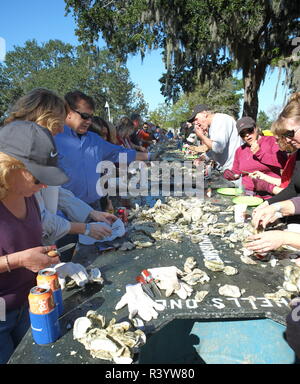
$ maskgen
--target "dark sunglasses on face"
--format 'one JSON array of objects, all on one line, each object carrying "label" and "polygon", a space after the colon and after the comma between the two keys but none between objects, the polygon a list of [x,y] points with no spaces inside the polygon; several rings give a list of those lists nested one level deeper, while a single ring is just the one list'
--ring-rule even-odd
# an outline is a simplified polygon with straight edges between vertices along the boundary
[{"label": "dark sunglasses on face", "polygon": [[244,137],[248,134],[252,134],[254,132],[254,128],[248,128],[244,129],[244,130],[240,132],[240,136],[243,138]]},{"label": "dark sunglasses on face", "polygon": [[37,185],[41,184],[40,180],[39,180],[35,178],[34,179],[34,184]]},{"label": "dark sunglasses on face", "polygon": [[291,139],[294,138],[295,132],[295,130],[289,130],[284,133],[282,133],[282,137],[289,138]]},{"label": "dark sunglasses on face", "polygon": [[93,115],[87,113],[83,113],[78,111],[74,109],[72,109],[74,112],[78,113],[83,120],[90,120],[88,119],[92,120],[93,119]]}]

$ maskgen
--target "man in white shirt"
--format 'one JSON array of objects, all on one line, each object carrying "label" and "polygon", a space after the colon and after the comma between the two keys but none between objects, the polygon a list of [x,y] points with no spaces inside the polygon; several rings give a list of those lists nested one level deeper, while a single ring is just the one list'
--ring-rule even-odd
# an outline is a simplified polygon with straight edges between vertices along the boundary
[{"label": "man in white shirt", "polygon": [[222,170],[232,166],[236,149],[239,148],[242,143],[241,139],[236,128],[236,123],[232,116],[221,113],[214,113],[209,106],[203,104],[199,104],[195,106],[192,116],[187,121],[194,124],[194,130],[201,142],[207,146],[207,156],[217,162],[222,168]]}]

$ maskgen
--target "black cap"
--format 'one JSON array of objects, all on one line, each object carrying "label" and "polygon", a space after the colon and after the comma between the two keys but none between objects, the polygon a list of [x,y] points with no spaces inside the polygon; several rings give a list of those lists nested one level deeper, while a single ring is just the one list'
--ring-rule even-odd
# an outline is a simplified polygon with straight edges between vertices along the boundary
[{"label": "black cap", "polygon": [[58,166],[58,155],[55,143],[51,134],[48,129],[40,126],[33,122],[27,121],[22,121],[16,120],[4,126],[0,129],[0,151],[21,161],[32,175],[42,183],[47,185],[56,186],[66,183],[69,179],[66,175]]},{"label": "black cap", "polygon": [[236,126],[239,134],[243,129],[254,128],[256,127],[256,122],[251,117],[247,116],[242,118],[237,121]]},{"label": "black cap", "polygon": [[191,116],[187,121],[191,123],[193,122],[197,114],[202,112],[211,110],[211,109],[208,105],[204,104],[199,104],[195,106],[193,112]]}]

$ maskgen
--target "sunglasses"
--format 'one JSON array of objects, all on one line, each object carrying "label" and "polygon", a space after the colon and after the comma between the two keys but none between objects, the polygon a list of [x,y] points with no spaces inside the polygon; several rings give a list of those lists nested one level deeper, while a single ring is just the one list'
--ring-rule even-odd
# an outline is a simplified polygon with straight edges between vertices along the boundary
[{"label": "sunglasses", "polygon": [[39,179],[34,178],[34,184],[36,185],[43,184],[39,181],[41,180],[37,180]]},{"label": "sunglasses", "polygon": [[240,135],[242,138],[249,134],[252,134],[254,132],[254,128],[246,128],[245,130],[244,128],[242,132],[240,132]]},{"label": "sunglasses", "polygon": [[295,130],[290,130],[286,131],[284,134],[283,132],[281,136],[286,138],[290,138],[290,139],[294,138],[295,134]]},{"label": "sunglasses", "polygon": [[74,109],[71,109],[75,112],[78,113],[83,120],[89,120],[89,119],[91,120],[95,117],[92,115],[87,113],[83,113],[78,111]]}]

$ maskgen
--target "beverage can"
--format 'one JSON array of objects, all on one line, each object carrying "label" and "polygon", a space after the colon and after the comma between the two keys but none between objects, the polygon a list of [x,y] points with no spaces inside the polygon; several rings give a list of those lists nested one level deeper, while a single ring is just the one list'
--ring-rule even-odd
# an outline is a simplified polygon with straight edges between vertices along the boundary
[{"label": "beverage can", "polygon": [[128,223],[128,212],[126,207],[121,207],[117,208],[117,214],[116,216],[120,218],[123,222],[124,223]]},{"label": "beverage can", "polygon": [[31,289],[28,297],[30,310],[33,314],[38,314],[42,315],[50,313],[54,308],[55,307],[54,300],[52,292],[50,288],[45,288],[37,286],[36,286],[32,288]]},{"label": "beverage can", "polygon": [[38,272],[37,279],[37,284],[39,287],[52,289],[53,292],[59,289],[60,289],[60,287],[57,273],[55,269],[53,268],[48,268],[41,270]]},{"label": "beverage can", "polygon": [[267,252],[263,252],[265,253],[254,253],[254,256],[258,259],[262,261],[269,261],[271,258],[271,254]]}]

